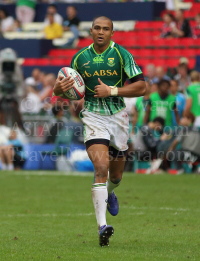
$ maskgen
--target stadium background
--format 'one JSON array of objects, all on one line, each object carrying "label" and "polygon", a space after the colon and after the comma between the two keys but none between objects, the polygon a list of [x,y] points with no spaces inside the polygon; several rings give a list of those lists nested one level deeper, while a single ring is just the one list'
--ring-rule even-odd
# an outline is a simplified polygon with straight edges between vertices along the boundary
[{"label": "stadium background", "polygon": [[[45,26],[44,21],[47,13],[48,3],[37,3],[35,9],[35,15],[34,22],[22,24],[21,30],[13,32],[3,32],[0,44],[1,50],[9,47],[16,51],[18,56],[18,61],[23,71],[24,79],[30,78],[34,68],[39,68],[43,72],[56,74],[61,67],[69,66],[72,56],[80,49],[92,43],[89,33],[92,19],[99,14],[109,16],[114,22],[114,27],[115,33],[113,37],[114,41],[128,49],[147,77],[147,65],[152,64],[156,67],[160,66],[164,69],[165,73],[172,77],[177,73],[177,69],[182,57],[187,58],[189,70],[200,70],[200,39],[192,37],[167,39],[160,37],[163,26],[162,16],[166,13],[174,13],[176,10],[166,10],[165,2],[153,2],[117,2],[73,3],[77,10],[77,15],[80,20],[79,29],[79,37],[72,46],[66,48],[61,46],[71,37],[70,32],[65,32],[61,38],[52,40],[46,40],[43,31]],[[47,103],[45,109],[43,107],[38,113],[31,113],[25,110],[22,114],[23,121],[31,132],[28,138],[28,142],[25,146],[25,151],[35,151],[43,153],[48,149],[48,153],[54,149],[55,144],[45,145],[44,128],[46,126],[51,127],[53,115],[50,108],[46,111]],[[27,159],[24,169],[56,169],[55,162],[47,155],[44,160],[40,160],[41,156],[36,162]],[[195,25],[195,17],[198,13],[200,9],[200,4],[195,2],[183,3],[185,9],[184,18],[188,18],[191,28]],[[7,10],[10,16],[16,18],[16,4],[5,2],[0,7]],[[64,18],[66,15],[66,8],[72,3],[56,3],[57,12]],[[67,109],[66,116],[70,119],[70,110]],[[83,145],[80,145],[79,149],[83,149]],[[175,4],[174,8],[178,7],[176,1]],[[49,104],[52,104],[52,100],[49,100]],[[72,144],[72,148],[76,145]]]}]

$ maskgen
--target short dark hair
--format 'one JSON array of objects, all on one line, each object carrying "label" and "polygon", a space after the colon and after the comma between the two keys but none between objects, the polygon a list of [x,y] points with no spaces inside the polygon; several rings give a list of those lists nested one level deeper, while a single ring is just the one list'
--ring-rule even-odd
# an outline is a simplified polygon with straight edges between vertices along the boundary
[{"label": "short dark hair", "polygon": [[154,118],[153,122],[156,123],[154,122],[159,122],[162,126],[163,128],[165,124],[165,120],[161,117],[157,117],[155,118]]},{"label": "short dark hair", "polygon": [[94,24],[94,23],[96,19],[101,18],[105,20],[109,20],[110,21],[112,26],[112,31],[113,29],[113,21],[109,18],[105,16],[97,16],[93,19],[92,26],[93,28]]},{"label": "short dark hair", "polygon": [[48,5],[48,7],[52,7],[56,9],[57,11],[57,6],[55,4],[52,4]]},{"label": "short dark hair", "polygon": [[77,12],[77,8],[75,6],[71,5],[70,5],[66,8],[70,7],[74,8]]},{"label": "short dark hair", "polygon": [[159,81],[158,84],[159,89],[160,87],[163,83],[169,84],[167,85],[170,86],[170,82],[167,80],[163,79]]},{"label": "short dark hair", "polygon": [[62,107],[60,106],[55,106],[52,108],[52,112],[54,116],[58,116],[57,115],[62,109]]},{"label": "short dark hair", "polygon": [[9,16],[9,12],[7,11],[8,10],[3,7],[1,7],[0,10],[1,12],[2,10],[6,17],[8,17]]}]

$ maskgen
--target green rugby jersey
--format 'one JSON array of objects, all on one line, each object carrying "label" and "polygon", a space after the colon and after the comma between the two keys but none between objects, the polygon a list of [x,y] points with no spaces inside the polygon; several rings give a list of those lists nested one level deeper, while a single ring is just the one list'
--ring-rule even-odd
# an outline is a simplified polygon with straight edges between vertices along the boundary
[{"label": "green rugby jersey", "polygon": [[135,106],[138,113],[138,118],[137,125],[141,127],[141,125],[142,127],[144,123],[144,119],[146,108],[149,103],[149,99],[144,99],[144,97],[139,97],[136,102],[136,105]]},{"label": "green rugby jersey", "polygon": [[125,49],[121,46],[111,41],[109,46],[102,54],[97,54],[94,48],[94,44],[84,48],[77,53],[73,58],[71,63],[71,67],[80,73],[84,80],[86,87],[85,99],[84,108],[89,111],[103,115],[111,115],[116,113],[120,111],[126,107],[124,101],[123,97],[112,96],[104,98],[95,98],[94,87],[97,85],[99,85],[98,78],[100,78],[102,82],[109,86],[123,87],[127,78],[130,79],[142,73],[141,69],[138,66],[135,62],[132,55]]},{"label": "green rugby jersey", "polygon": [[188,98],[192,98],[192,106],[191,110],[195,117],[200,116],[200,82],[196,82],[189,86],[186,90],[187,96]]},{"label": "green rugby jersey", "polygon": [[172,112],[174,109],[176,102],[176,98],[174,95],[170,94],[164,99],[163,100],[157,92],[150,94],[150,102],[151,108],[150,117],[150,121],[152,121],[157,117],[162,117],[165,121],[165,126],[173,126],[172,119]]}]

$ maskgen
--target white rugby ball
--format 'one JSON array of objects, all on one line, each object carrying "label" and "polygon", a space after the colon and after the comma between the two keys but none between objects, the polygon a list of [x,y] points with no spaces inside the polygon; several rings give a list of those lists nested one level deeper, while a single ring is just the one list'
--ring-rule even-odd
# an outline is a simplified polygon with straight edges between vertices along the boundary
[{"label": "white rugby ball", "polygon": [[83,98],[85,94],[85,84],[83,79],[79,73],[73,69],[69,67],[64,67],[60,69],[58,73],[58,76],[71,77],[74,79],[74,87],[64,93],[64,96],[66,96],[66,98],[73,100],[79,100]]}]

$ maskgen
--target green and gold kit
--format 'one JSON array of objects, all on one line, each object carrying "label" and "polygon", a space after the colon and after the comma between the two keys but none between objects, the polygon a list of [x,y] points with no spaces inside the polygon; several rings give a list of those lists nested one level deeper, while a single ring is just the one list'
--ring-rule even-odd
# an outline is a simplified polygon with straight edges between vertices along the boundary
[{"label": "green and gold kit", "polygon": [[124,101],[123,97],[112,96],[105,98],[95,98],[94,87],[97,85],[99,85],[98,78],[100,78],[102,82],[109,86],[123,87],[127,78],[130,79],[140,74],[142,75],[142,71],[135,62],[132,55],[125,49],[121,46],[111,41],[109,46],[102,54],[97,54],[94,48],[94,44],[84,48],[77,53],[73,58],[71,63],[71,67],[80,73],[84,80],[86,86],[85,101],[84,108],[89,111],[103,115],[112,115],[120,111],[126,107]]}]

